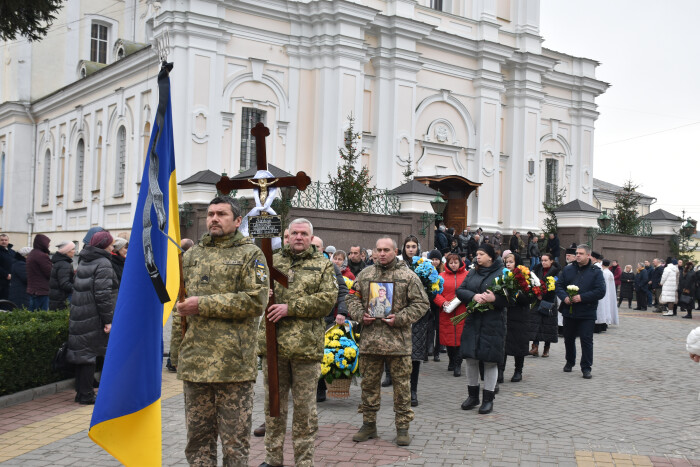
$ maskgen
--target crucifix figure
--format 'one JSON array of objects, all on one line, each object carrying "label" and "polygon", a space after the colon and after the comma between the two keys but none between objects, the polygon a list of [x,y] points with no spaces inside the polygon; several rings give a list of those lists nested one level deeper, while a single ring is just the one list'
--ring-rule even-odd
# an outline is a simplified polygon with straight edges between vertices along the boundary
[{"label": "crucifix figure", "polygon": [[[262,204],[265,204],[268,194],[268,187],[273,184],[277,187],[292,186],[304,191],[312,180],[303,172],[301,171],[292,177],[237,179],[233,180],[226,176],[222,177],[216,186],[220,193],[229,193],[234,190],[249,189],[254,185]],[[276,324],[265,318],[269,392],[269,403],[270,415],[274,417],[279,416],[279,389]],[[273,263],[272,246],[272,238],[261,238],[262,243],[261,248],[265,256],[270,273],[270,287],[273,292],[269,300],[267,314],[270,306],[274,305],[274,282],[280,283],[284,288],[288,287],[288,279],[286,275],[274,267]],[[261,123],[257,123],[255,127],[250,130],[256,141],[257,171],[267,171],[265,137],[270,135],[270,130]]]}]

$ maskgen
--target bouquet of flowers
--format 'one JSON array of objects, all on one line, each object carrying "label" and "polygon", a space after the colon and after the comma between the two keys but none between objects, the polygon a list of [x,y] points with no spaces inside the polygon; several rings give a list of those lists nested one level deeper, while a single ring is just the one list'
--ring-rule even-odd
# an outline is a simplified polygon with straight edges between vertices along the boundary
[{"label": "bouquet of flowers", "polygon": [[444,279],[439,274],[431,262],[431,261],[421,257],[416,256],[412,258],[411,269],[417,274],[424,286],[429,298],[433,298],[444,290],[443,289]]},{"label": "bouquet of flowers", "polygon": [[[496,277],[491,285],[486,289],[491,291],[497,295],[501,295],[505,297],[509,300],[513,300],[520,293],[524,293],[530,296],[535,296],[537,292],[533,289],[537,288],[541,290],[541,284],[536,275],[530,273],[529,269],[524,266],[518,266],[513,271],[503,268],[501,277]],[[479,304],[473,300],[467,306],[466,312],[451,318],[452,324],[457,324],[465,319],[467,316],[476,311],[481,312],[494,309],[493,303],[487,303]]]},{"label": "bouquet of flowers", "polygon": [[347,322],[342,325],[335,325],[328,330],[325,335],[324,354],[321,369],[321,377],[325,379],[327,383],[331,383],[337,379],[352,379],[358,368],[358,361],[359,351],[357,342],[360,336],[359,333],[354,333],[351,322]]},{"label": "bouquet of flowers", "polygon": [[[570,300],[572,300],[574,296],[578,295],[579,291],[579,287],[575,285],[568,285],[566,289],[567,295],[569,296]],[[573,315],[573,301],[570,305],[569,310],[570,314]]]},{"label": "bouquet of flowers", "polygon": [[541,300],[546,293],[550,292],[555,290],[555,286],[557,278],[553,276],[547,276],[545,282],[546,283],[531,287],[534,295],[535,295],[537,299]]}]

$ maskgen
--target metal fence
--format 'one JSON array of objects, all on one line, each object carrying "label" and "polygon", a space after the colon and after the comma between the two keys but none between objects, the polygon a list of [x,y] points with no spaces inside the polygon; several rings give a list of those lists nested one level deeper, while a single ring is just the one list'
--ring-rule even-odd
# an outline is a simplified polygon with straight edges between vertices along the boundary
[{"label": "metal fence", "polygon": [[[311,184],[303,191],[298,191],[290,202],[293,207],[325,210],[338,211],[338,199],[332,186],[327,183],[316,182]],[[363,199],[361,208],[354,211],[356,212],[387,215],[398,215],[400,210],[400,204],[398,196],[390,193],[388,190],[373,188],[368,190],[366,195]]]}]

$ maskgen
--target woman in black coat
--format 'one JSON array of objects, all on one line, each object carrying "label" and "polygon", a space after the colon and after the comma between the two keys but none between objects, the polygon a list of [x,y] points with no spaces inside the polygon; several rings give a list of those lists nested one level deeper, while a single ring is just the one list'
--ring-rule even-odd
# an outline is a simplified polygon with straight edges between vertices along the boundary
[{"label": "woman in black coat", "polygon": [[635,284],[635,276],[631,265],[626,265],[625,268],[620,277],[620,293],[618,301],[618,306],[619,308],[624,298],[628,300],[628,308],[632,309],[632,302]]},{"label": "woman in black coat", "polygon": [[694,271],[694,265],[692,262],[688,262],[681,273],[679,283],[679,297],[682,295],[688,295],[693,298],[692,302],[687,306],[681,306],[681,310],[686,310],[687,314],[681,318],[692,319],[692,311],[695,303],[694,298],[696,293],[696,271]]},{"label": "woman in black coat", "polygon": [[72,242],[62,242],[57,246],[58,250],[51,259],[52,263],[52,268],[49,283],[49,310],[57,310],[65,308],[71,297],[73,290],[74,272],[72,264],[72,259],[75,254],[75,244]]},{"label": "woman in black coat", "polygon": [[[507,356],[513,356],[515,361],[515,370],[510,382],[520,382],[522,379],[522,372],[524,364],[524,357],[529,354],[529,343],[531,339],[530,316],[530,301],[527,295],[523,294],[518,294],[515,298],[510,301],[507,310],[505,348],[505,354],[501,366],[501,375],[505,370]],[[511,271],[521,264],[520,256],[516,254],[511,253],[505,256],[505,267]]]},{"label": "woman in black coat", "polygon": [[14,262],[11,267],[11,276],[9,294],[9,300],[14,303],[17,307],[29,309],[29,296],[26,291],[27,287],[26,257],[32,249],[31,247],[25,247],[16,252],[15,251]]},{"label": "woman in black coat", "polygon": [[74,283],[74,290],[71,302],[67,360],[76,366],[76,401],[82,404],[94,404],[95,400],[93,385],[96,362],[96,357],[105,355],[118,289],[117,279],[110,260],[112,237],[107,231],[95,233],[90,242],[79,254],[80,260]]},{"label": "woman in black coat", "polygon": [[[549,357],[550,344],[558,342],[558,313],[555,306],[553,313],[545,314],[539,311],[542,301],[556,304],[556,292],[553,290],[545,293],[532,310],[530,316],[531,330],[533,342],[529,354],[535,356],[539,356],[539,342],[544,340],[544,346],[542,357]],[[547,277],[557,277],[560,271],[558,264],[554,260],[554,256],[550,253],[541,254],[541,262],[530,271],[537,276],[541,283],[541,285],[546,291],[547,283]]]},{"label": "woman in black coat", "polygon": [[496,255],[492,246],[487,244],[479,247],[476,253],[476,267],[471,271],[455,293],[461,302],[468,305],[472,300],[480,304],[490,303],[495,309],[482,312],[474,312],[466,317],[460,343],[460,355],[466,359],[466,372],[469,396],[462,404],[462,410],[469,410],[479,405],[479,360],[484,362],[484,379],[483,402],[478,413],[490,413],[493,408],[494,392],[498,376],[498,366],[503,360],[506,329],[506,307],[508,303],[504,296],[495,294],[489,290],[495,278],[502,276],[503,264],[501,258]]}]

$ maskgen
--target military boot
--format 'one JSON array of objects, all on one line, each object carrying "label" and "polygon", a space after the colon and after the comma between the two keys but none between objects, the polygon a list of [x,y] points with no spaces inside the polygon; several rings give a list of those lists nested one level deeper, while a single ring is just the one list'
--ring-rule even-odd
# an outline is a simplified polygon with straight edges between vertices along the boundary
[{"label": "military boot", "polygon": [[376,422],[364,422],[363,425],[357,433],[353,437],[353,442],[363,442],[378,437],[376,427]]},{"label": "military boot", "polygon": [[397,428],[397,436],[396,441],[398,446],[406,446],[410,445],[411,440],[408,432],[408,428]]}]

